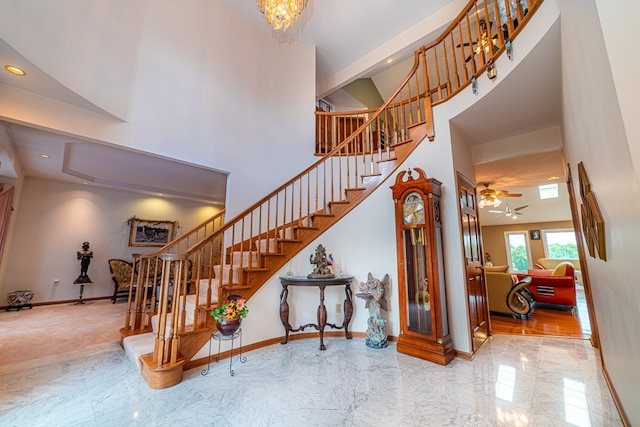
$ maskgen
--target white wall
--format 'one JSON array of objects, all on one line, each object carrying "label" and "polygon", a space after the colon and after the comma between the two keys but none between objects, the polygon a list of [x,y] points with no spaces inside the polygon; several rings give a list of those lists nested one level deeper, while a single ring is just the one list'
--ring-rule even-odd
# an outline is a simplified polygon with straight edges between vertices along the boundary
[{"label": "white wall", "polygon": [[[232,216],[312,162],[313,154],[309,147],[314,136],[315,82],[315,47],[307,45],[280,43],[266,27],[253,24],[224,2],[197,0],[182,2],[163,0],[148,2],[79,2],[75,0],[60,0],[55,6],[32,0],[17,2],[0,0],[0,36],[40,68],[89,101],[123,119],[119,120],[0,85],[0,118],[128,147],[230,172],[227,209]],[[284,152],[297,162],[282,161]]]},{"label": "white wall", "polygon": [[507,138],[478,145],[472,146],[473,163],[475,164],[488,162],[535,153],[558,150],[562,149],[563,144],[561,132],[559,126],[556,126],[513,136]]},{"label": "white wall", "polygon": [[[639,145],[625,131],[628,117],[637,123],[637,107],[626,105],[621,112],[616,85],[620,84],[623,90],[637,91],[635,81],[617,80],[618,74],[612,74],[598,16],[598,10],[606,12],[608,25],[612,15],[618,17],[624,26],[633,15],[622,5],[599,2],[597,10],[593,0],[560,1],[562,13],[563,91],[563,130],[566,156],[572,170],[575,186],[574,191],[579,199],[577,168],[577,162],[583,162],[604,218],[607,256],[607,261],[589,257],[587,259],[604,365],[632,425],[640,424],[640,408],[637,404],[640,379],[640,366],[638,359],[640,348],[638,310],[640,306],[640,289],[635,278],[635,265],[640,248],[640,192],[636,178],[638,173],[629,148]],[[637,52],[636,40],[626,34],[616,37],[616,57],[620,49],[626,52],[625,60],[628,73],[637,70],[640,60],[631,52]]]},{"label": "white wall", "polygon": [[[111,257],[132,261],[131,254],[151,252],[158,247],[134,247],[128,246],[130,228],[126,221],[134,215],[140,218],[179,221],[178,236],[219,212],[219,209],[200,203],[146,196],[136,193],[29,177],[24,182],[21,201],[15,205],[13,238],[6,250],[3,261],[4,273],[0,277],[0,296],[4,297],[11,290],[26,289],[36,291],[32,302],[44,302],[77,299],[79,295],[79,286],[72,283],[80,273],[80,264],[75,254],[81,247],[83,241],[89,241],[94,254],[87,273],[94,283],[85,286],[83,298],[113,295],[114,286],[110,276],[108,261]],[[61,282],[54,286],[55,278]]]},{"label": "white wall", "polygon": [[615,90],[620,108],[634,168],[637,185],[640,186],[640,144],[631,142],[640,140],[640,120],[637,120],[637,101],[640,97],[640,88],[637,84],[637,70],[639,60],[637,54],[637,42],[640,38],[640,27],[636,19],[640,14],[640,3],[635,0],[618,0],[613,3],[606,0],[595,0],[599,19],[606,49],[606,53],[614,80]]}]

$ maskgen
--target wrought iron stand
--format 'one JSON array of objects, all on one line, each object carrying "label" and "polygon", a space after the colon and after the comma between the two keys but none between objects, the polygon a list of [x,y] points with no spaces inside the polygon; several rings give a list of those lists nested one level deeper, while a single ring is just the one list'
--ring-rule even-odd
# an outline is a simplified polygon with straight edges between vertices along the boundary
[{"label": "wrought iron stand", "polygon": [[234,376],[236,374],[232,368],[233,361],[234,343],[235,339],[239,338],[239,354],[238,356],[241,363],[246,363],[247,360],[245,356],[242,355],[242,329],[240,328],[231,335],[223,335],[218,331],[212,333],[211,338],[209,344],[209,354],[208,359],[207,368],[201,371],[201,375],[205,376],[209,373],[211,361],[211,344],[213,340],[218,341],[218,352],[215,361],[219,362],[220,358],[221,342],[224,341],[231,341],[231,347],[229,359],[230,360],[229,371],[231,376]]}]

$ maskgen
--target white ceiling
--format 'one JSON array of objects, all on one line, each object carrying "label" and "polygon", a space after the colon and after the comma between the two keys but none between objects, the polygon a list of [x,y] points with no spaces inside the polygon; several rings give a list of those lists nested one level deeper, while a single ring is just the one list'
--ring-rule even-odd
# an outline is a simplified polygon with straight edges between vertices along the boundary
[{"label": "white ceiling", "polygon": [[[12,123],[4,123],[10,130],[17,156],[28,175],[78,182],[79,177],[91,178],[95,184],[148,192],[164,192],[178,196],[213,202],[224,200],[226,173],[158,157],[150,153],[138,153],[89,141],[83,141]],[[431,14],[455,0],[403,0],[400,4],[385,0],[310,0],[308,8],[294,25],[284,33],[274,33],[274,38],[316,45],[317,81],[326,80],[365,57],[377,47],[423,21]],[[471,146],[558,125],[560,121],[560,58],[559,25],[545,37],[534,51],[490,93],[450,123]],[[27,64],[31,66],[29,79],[18,79],[4,72],[0,72],[0,84],[14,86],[104,114],[101,110],[67,89],[31,64],[0,39],[0,61],[4,63]],[[399,64],[396,71],[382,62],[357,77],[371,77],[379,88],[394,87],[404,77],[406,65]],[[514,159],[491,172],[491,165],[487,163],[482,176],[484,182],[505,182],[504,177],[510,177],[509,185],[515,187],[524,185],[512,177],[525,166],[530,168],[530,163],[523,164]],[[258,25],[266,25],[253,0],[223,0]],[[194,178],[204,173],[211,185],[205,188],[193,188]],[[339,89],[331,99],[350,99]],[[548,177],[548,168],[539,168],[541,182]],[[47,164],[38,154],[49,151],[52,156]],[[140,170],[144,164],[149,180],[141,177]],[[529,171],[529,183],[537,179],[533,171]]]}]

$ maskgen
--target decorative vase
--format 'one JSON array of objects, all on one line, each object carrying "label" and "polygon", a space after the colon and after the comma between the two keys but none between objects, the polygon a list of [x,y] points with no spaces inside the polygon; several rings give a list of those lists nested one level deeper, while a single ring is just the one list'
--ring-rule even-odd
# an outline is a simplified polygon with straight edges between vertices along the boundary
[{"label": "decorative vase", "polygon": [[234,334],[239,328],[241,324],[242,318],[238,317],[234,319],[225,319],[221,322],[216,321],[216,326],[218,330],[222,335],[226,336],[230,336]]}]

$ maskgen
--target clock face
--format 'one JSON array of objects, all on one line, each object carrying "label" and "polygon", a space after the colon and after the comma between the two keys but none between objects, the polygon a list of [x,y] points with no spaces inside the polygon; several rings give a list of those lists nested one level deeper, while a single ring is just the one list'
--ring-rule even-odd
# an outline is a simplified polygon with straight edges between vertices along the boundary
[{"label": "clock face", "polygon": [[412,192],[405,199],[403,203],[403,220],[404,224],[425,224],[424,209],[424,202],[422,198],[418,193]]}]

